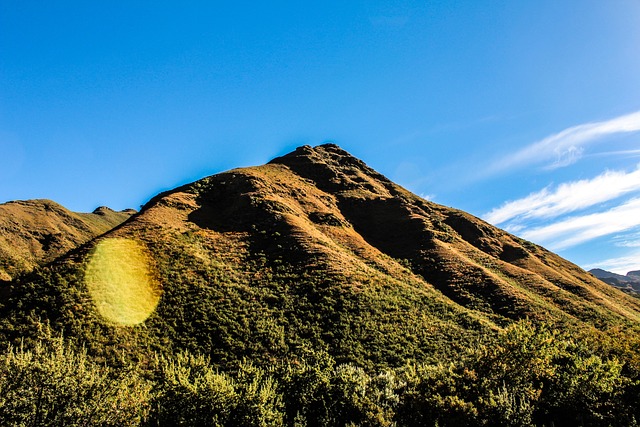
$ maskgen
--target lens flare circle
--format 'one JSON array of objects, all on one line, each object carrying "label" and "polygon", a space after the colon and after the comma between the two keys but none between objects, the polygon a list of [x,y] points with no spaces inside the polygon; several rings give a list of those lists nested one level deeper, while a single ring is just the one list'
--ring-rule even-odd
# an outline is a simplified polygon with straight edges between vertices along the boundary
[{"label": "lens flare circle", "polygon": [[111,322],[123,325],[135,325],[143,322],[151,315],[157,306],[162,292],[160,284],[156,279],[156,275],[153,269],[153,264],[144,245],[132,239],[122,238],[109,238],[99,241],[91,254],[85,272],[85,283],[97,310],[105,319]]}]

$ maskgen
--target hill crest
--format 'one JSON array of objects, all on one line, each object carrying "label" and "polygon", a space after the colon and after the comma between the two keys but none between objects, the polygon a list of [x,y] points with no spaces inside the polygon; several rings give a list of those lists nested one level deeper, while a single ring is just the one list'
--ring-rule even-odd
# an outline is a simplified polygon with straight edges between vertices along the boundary
[{"label": "hill crest", "polygon": [[[586,320],[601,311],[628,319],[639,320],[638,301],[621,295],[575,265],[542,248],[499,229],[465,212],[426,201],[394,183],[335,144],[324,144],[316,147],[303,146],[262,166],[236,169],[206,178],[159,196],[146,205],[138,220],[182,232],[191,231],[204,235],[229,236],[246,241],[238,257],[248,256],[246,251],[264,253],[267,258],[287,257],[290,261],[322,263],[329,270],[361,269],[363,263],[387,272],[405,269],[458,305],[493,316],[512,318],[532,317]],[[121,229],[121,233],[136,227],[136,222],[130,222]]]},{"label": "hill crest", "polygon": [[[554,254],[461,211],[429,202],[397,185],[335,145],[299,148],[262,166],[233,169],[157,195],[127,221],[27,275],[0,284],[0,343],[9,350],[2,356],[0,379],[12,394],[0,406],[1,412],[37,425],[45,407],[46,417],[68,407],[64,425],[84,414],[110,414],[111,423],[135,425],[409,425],[523,425],[634,425],[638,417],[640,301],[606,284]],[[101,207],[92,218],[113,212]],[[132,406],[122,408],[122,397]]]}]

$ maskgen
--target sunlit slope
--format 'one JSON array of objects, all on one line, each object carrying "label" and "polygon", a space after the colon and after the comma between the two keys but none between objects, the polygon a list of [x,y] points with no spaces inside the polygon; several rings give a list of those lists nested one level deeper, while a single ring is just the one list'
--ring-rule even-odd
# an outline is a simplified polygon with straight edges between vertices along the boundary
[{"label": "sunlit slope", "polygon": [[[636,327],[640,318],[639,301],[605,285],[566,260],[458,210],[430,203],[398,186],[334,145],[303,147],[264,166],[230,170],[156,196],[134,218],[20,284],[12,285],[4,310],[5,334],[11,340],[28,333],[30,319],[40,318],[102,351],[104,344],[125,351],[170,353],[183,348],[208,354],[220,366],[246,358],[274,361],[303,359],[309,351],[326,351],[340,361],[352,361],[364,366],[402,365],[406,360],[436,361],[471,347],[479,335],[490,334],[520,317],[548,321],[569,328]],[[145,320],[134,326],[119,326],[100,306],[100,298],[92,297],[92,254],[99,253],[101,245],[127,238],[144,255],[149,275],[163,291],[158,303]],[[117,257],[118,270],[127,270],[130,257]],[[107,262],[99,267],[110,277]]]},{"label": "sunlit slope", "polygon": [[392,258],[367,243],[341,214],[334,197],[280,164],[235,170],[216,175],[159,196],[150,202],[136,218],[100,239],[135,239],[145,245],[155,262],[165,291],[157,309],[145,323],[145,333],[152,333],[149,342],[168,342],[164,348],[185,347],[211,354],[221,363],[238,357],[291,358],[310,348],[325,350],[339,359],[370,363],[402,364],[402,360],[415,358],[425,360],[446,352],[455,353],[479,335],[496,328],[491,316],[473,311],[454,303],[413,272],[404,261]]},{"label": "sunlit slope", "polygon": [[92,213],[80,213],[72,212],[51,200],[28,200],[24,201],[16,201],[0,204],[0,280],[9,280],[19,272],[29,271],[36,266],[49,262],[70,250],[115,227],[130,217],[134,211],[117,212],[105,207],[98,208]]},{"label": "sunlit slope", "polygon": [[343,216],[366,241],[391,257],[408,259],[412,270],[453,300],[465,306],[487,313],[494,313],[510,318],[532,317],[536,318],[566,318],[604,325],[622,319],[637,322],[640,318],[640,303],[637,299],[623,295],[568,261],[538,246],[514,236],[464,212],[426,201],[398,186],[336,146],[327,145],[314,148],[304,147],[271,162],[285,165],[297,174],[314,182],[320,188],[333,194]]}]

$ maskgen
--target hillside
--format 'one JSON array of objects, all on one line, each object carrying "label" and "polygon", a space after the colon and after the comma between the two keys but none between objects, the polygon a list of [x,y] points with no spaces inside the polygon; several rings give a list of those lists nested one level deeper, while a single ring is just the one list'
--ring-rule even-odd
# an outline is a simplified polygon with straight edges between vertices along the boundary
[{"label": "hillside", "polygon": [[407,259],[412,270],[452,300],[468,308],[510,318],[522,317],[587,319],[591,322],[600,315],[605,319],[612,315],[618,318],[639,321],[637,302],[612,291],[577,266],[542,248],[511,235],[464,212],[425,201],[394,184],[336,146],[329,145],[315,148],[304,147],[270,163],[285,165],[297,175],[310,180],[320,189],[334,196],[340,213],[362,238],[370,245],[395,259]]},{"label": "hillside", "polygon": [[[156,196],[135,217],[17,282],[9,282],[0,312],[0,334],[4,342],[30,343],[42,340],[43,323],[82,347],[97,362],[119,366],[124,358],[148,366],[159,360],[182,360],[156,370],[159,398],[180,400],[173,386],[196,391],[203,380],[198,372],[231,372],[238,390],[255,380],[255,365],[280,382],[273,405],[289,426],[296,419],[327,419],[317,425],[344,425],[348,419],[358,425],[391,425],[392,419],[403,425],[483,425],[499,411],[515,411],[538,424],[550,422],[567,425],[568,418],[584,412],[588,397],[598,400],[593,417],[611,421],[610,401],[630,409],[638,395],[631,388],[640,371],[634,340],[640,319],[640,301],[601,282],[567,260],[459,210],[426,201],[395,184],[334,144],[304,146],[265,165],[223,172]],[[363,381],[378,398],[368,409],[340,409],[336,402],[361,396],[336,394],[331,381]],[[175,384],[162,376],[182,366],[191,366]],[[559,397],[571,381],[576,393]],[[581,391],[588,383],[599,388],[588,395]],[[391,401],[381,401],[389,389],[398,395]],[[159,418],[177,415],[157,409]],[[384,374],[396,382],[380,385]],[[176,405],[176,414],[182,414],[184,402]],[[185,355],[205,355],[206,362]]]},{"label": "hillside", "polygon": [[[428,202],[399,187],[335,145],[304,147],[262,166],[227,171],[162,194],[151,200],[136,217],[61,260],[52,271],[71,279],[44,291],[66,294],[70,286],[80,301],[63,300],[82,309],[71,314],[80,335],[89,323],[110,333],[112,322],[101,321],[81,281],[93,246],[100,240],[118,238],[135,240],[149,253],[149,268],[163,295],[143,331],[136,329],[118,334],[142,333],[151,344],[160,340],[166,349],[187,347],[215,355],[220,361],[248,354],[264,357],[286,357],[295,346],[321,346],[342,359],[368,363],[398,363],[405,357],[426,358],[430,348],[443,342],[460,342],[514,320],[526,318],[579,325],[584,323],[602,329],[625,324],[636,324],[640,319],[640,301],[609,287],[571,263],[538,246],[522,240],[461,211]],[[65,313],[64,307],[37,307],[54,321],[69,325],[69,319],[58,319],[53,313]],[[402,331],[402,342],[388,342],[387,330]]]},{"label": "hillside", "polygon": [[35,266],[47,263],[97,236],[106,232],[128,219],[135,211],[116,212],[106,207],[101,207],[90,213],[80,213],[72,212],[51,200],[28,200],[24,201],[16,201],[0,204],[0,280],[9,280],[18,273],[32,270]]},{"label": "hillside", "polygon": [[[272,164],[222,173],[160,195],[150,201],[137,216],[97,240],[128,239],[141,243],[148,251],[153,274],[164,290],[159,305],[142,327],[117,328],[117,314],[106,321],[95,309],[83,279],[86,266],[95,243],[84,246],[30,280],[30,284],[14,283],[11,299],[31,302],[26,311],[10,314],[29,318],[46,317],[69,336],[81,337],[103,352],[101,343],[110,343],[131,351],[159,351],[167,355],[184,348],[210,355],[217,364],[223,365],[245,357],[263,360],[279,360],[294,357],[307,348],[321,349],[343,361],[356,361],[369,366],[401,363],[406,358],[426,359],[445,350],[454,352],[483,331],[496,327],[488,316],[453,303],[409,268],[406,260],[396,260],[368,243],[340,211],[336,196],[322,190],[316,183],[297,174],[284,165]],[[13,321],[22,328],[28,328],[28,322]],[[9,335],[17,333],[12,325]],[[27,288],[35,294],[25,295]]]}]

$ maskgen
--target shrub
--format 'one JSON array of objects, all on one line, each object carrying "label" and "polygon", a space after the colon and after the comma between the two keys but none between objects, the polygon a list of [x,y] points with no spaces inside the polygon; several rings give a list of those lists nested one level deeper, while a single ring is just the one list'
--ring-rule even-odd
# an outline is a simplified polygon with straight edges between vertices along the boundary
[{"label": "shrub", "polygon": [[31,349],[9,347],[5,353],[0,356],[0,417],[6,425],[61,426],[138,426],[148,413],[149,387],[133,367],[115,369],[97,364],[89,360],[85,351],[76,351],[59,337],[51,341],[41,341]]},{"label": "shrub", "polygon": [[255,426],[276,426],[282,424],[281,400],[277,392],[277,383],[261,369],[249,364],[242,364],[235,376],[215,371],[206,358],[182,352],[173,359],[159,359],[154,397],[153,412],[150,425],[219,426],[232,425]]}]

